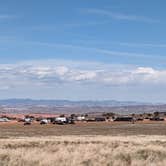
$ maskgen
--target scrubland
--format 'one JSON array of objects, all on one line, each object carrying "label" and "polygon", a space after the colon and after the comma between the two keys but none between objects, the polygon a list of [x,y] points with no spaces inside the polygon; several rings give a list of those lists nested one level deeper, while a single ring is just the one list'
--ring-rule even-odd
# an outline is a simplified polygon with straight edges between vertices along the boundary
[{"label": "scrubland", "polygon": [[161,166],[166,165],[166,136],[144,136],[138,135],[140,136],[61,136],[39,137],[27,137],[1,138],[0,141],[0,166],[102,166],[143,166]]}]

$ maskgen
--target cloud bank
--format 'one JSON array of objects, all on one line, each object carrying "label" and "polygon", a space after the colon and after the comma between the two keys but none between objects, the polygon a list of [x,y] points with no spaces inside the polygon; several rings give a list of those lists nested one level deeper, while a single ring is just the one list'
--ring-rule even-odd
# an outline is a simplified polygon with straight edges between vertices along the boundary
[{"label": "cloud bank", "polygon": [[154,85],[166,84],[166,70],[158,70],[151,67],[132,66],[112,65],[111,64],[93,63],[65,61],[48,61],[44,62],[44,61],[39,62],[35,61],[30,63],[25,62],[13,64],[0,64],[0,90],[7,90],[15,87],[32,85],[39,86],[47,86],[45,87],[53,86],[59,84],[59,85],[64,84],[79,84],[83,86],[89,84],[94,85],[98,84],[110,86],[133,85],[143,85],[145,84]]}]

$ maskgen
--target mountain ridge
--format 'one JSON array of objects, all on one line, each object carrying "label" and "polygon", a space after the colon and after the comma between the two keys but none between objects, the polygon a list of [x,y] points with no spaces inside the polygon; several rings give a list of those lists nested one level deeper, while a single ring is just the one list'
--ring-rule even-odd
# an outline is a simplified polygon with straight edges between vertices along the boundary
[{"label": "mountain ridge", "polygon": [[[21,99],[16,98],[12,98],[10,99],[1,99],[0,101],[0,105],[39,105],[56,106],[128,106],[145,105],[153,105],[154,103],[143,102],[131,101],[127,101],[109,100],[81,100],[75,101],[77,100],[65,100],[47,99],[25,99],[27,98]],[[157,103],[154,104],[157,105]]]}]

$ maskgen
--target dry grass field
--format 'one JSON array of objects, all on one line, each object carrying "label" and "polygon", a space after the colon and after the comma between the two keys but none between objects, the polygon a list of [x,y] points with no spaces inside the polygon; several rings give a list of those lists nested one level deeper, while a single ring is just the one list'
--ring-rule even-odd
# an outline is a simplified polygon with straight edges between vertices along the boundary
[{"label": "dry grass field", "polygon": [[20,137],[24,137],[49,136],[54,136],[75,135],[108,135],[115,136],[119,135],[123,136],[134,135],[166,135],[166,122],[154,122],[150,121],[152,122],[138,122],[134,124],[130,122],[86,122],[78,123],[74,125],[52,125],[54,124],[40,125],[39,123],[35,123],[29,126],[24,126],[23,123],[0,123],[0,138]]},{"label": "dry grass field", "polygon": [[161,166],[166,165],[166,122],[152,122],[132,124],[128,122],[119,122],[115,123],[109,122],[103,122],[97,123],[91,122],[93,123],[78,123],[74,125],[57,125],[49,124],[47,125],[33,124],[29,126],[25,126],[21,123],[0,123],[0,166],[102,166]]},{"label": "dry grass field", "polygon": [[124,137],[118,136],[54,136],[52,137],[30,137],[20,138],[0,139],[0,165],[3,166],[162,166],[166,165],[166,136],[128,136]]}]

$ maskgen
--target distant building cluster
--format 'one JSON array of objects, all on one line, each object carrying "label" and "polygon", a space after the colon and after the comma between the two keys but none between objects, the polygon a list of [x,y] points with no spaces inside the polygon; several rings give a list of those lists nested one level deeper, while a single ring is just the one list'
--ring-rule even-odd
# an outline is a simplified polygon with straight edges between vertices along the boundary
[{"label": "distant building cluster", "polygon": [[68,114],[54,115],[50,115],[36,114],[32,114],[17,116],[19,115],[16,116],[8,114],[1,114],[0,117],[0,122],[5,123],[9,122],[10,123],[14,122],[17,123],[21,123],[21,122],[25,125],[30,125],[34,123],[38,123],[42,125],[47,124],[57,124],[62,125],[69,124],[73,124],[81,122],[128,122],[135,123],[141,121],[146,121],[144,122],[151,121],[165,121],[166,116],[166,112],[153,112],[155,113],[151,113],[135,114],[123,115],[112,113],[98,113],[76,114],[72,114],[66,115]]}]

